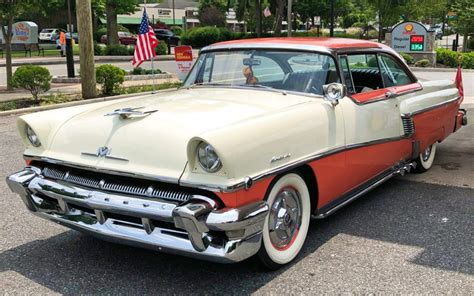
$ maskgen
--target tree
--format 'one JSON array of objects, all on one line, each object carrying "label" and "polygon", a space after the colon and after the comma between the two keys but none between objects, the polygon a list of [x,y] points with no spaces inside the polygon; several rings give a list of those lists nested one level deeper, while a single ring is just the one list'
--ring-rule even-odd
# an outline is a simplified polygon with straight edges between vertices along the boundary
[{"label": "tree", "polygon": [[384,39],[384,27],[392,26],[397,23],[400,19],[400,17],[403,13],[402,8],[403,0],[370,0],[369,2],[377,13],[378,17],[379,36],[378,37],[379,42]]},{"label": "tree", "polygon": [[226,20],[227,2],[224,0],[200,0],[198,8],[198,17],[201,25],[208,26],[226,27]]},{"label": "tree", "polygon": [[11,45],[13,34],[13,24],[17,16],[27,13],[44,12],[53,7],[57,6],[59,1],[57,0],[2,0],[0,3],[0,25],[5,45],[6,64],[7,84],[7,89],[12,91],[12,64]]},{"label": "tree", "polygon": [[80,50],[80,61],[81,83],[82,95],[85,100],[96,96],[96,80],[94,62],[94,49],[92,27],[92,21],[91,0],[76,0],[76,12],[78,27],[78,31],[80,40],[79,44]]},{"label": "tree", "polygon": [[474,6],[471,0],[454,0],[451,6],[451,10],[456,13],[455,22],[454,21],[455,27],[457,32],[463,34],[463,52],[467,51],[468,47],[468,38],[470,33],[474,32]]}]

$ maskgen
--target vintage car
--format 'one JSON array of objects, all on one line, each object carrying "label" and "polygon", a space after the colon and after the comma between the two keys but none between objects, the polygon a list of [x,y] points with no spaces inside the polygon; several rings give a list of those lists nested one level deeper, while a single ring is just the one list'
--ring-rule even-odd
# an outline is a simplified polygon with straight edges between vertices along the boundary
[{"label": "vintage car", "polygon": [[38,216],[106,240],[219,262],[237,262],[256,255],[265,266],[274,269],[291,262],[300,251],[307,235],[310,220],[323,218],[394,176],[414,171],[423,172],[432,167],[438,143],[467,122],[465,111],[460,108],[462,97],[452,81],[418,81],[398,54],[382,44],[360,40],[303,38],[271,38],[218,43],[204,48],[181,88],[152,94],[25,115],[19,118],[18,127],[25,146],[26,169],[7,177],[8,186],[21,197],[28,209]]}]

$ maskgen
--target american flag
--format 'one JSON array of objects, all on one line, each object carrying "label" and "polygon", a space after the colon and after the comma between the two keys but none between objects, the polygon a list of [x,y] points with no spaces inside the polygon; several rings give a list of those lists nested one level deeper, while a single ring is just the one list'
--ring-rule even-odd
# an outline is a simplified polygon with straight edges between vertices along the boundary
[{"label": "american flag", "polygon": [[142,62],[150,59],[156,56],[155,48],[158,44],[158,41],[154,33],[153,28],[149,25],[147,13],[145,7],[144,9],[143,16],[139,30],[139,34],[136,43],[134,55],[132,62],[132,66],[136,67],[141,66]]}]

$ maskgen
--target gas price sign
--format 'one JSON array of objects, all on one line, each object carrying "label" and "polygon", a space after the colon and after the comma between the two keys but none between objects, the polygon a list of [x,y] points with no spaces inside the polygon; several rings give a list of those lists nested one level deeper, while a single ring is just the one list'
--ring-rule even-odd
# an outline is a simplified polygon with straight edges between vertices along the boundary
[{"label": "gas price sign", "polygon": [[424,49],[424,36],[422,35],[411,35],[410,38],[410,51],[423,51]]},{"label": "gas price sign", "polygon": [[392,48],[399,52],[422,52],[426,50],[426,46],[427,32],[426,28],[421,24],[417,22],[404,22],[396,25],[392,30],[392,37],[391,44]]}]

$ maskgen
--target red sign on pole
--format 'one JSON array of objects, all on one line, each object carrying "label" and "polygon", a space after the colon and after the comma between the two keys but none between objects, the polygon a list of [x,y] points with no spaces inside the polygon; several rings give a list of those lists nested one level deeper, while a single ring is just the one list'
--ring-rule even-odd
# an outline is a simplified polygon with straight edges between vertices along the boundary
[{"label": "red sign on pole", "polygon": [[193,61],[192,47],[190,46],[179,46],[175,47],[175,58],[178,72],[177,73],[178,77],[180,80],[184,80],[187,75],[190,71],[192,67]]}]

